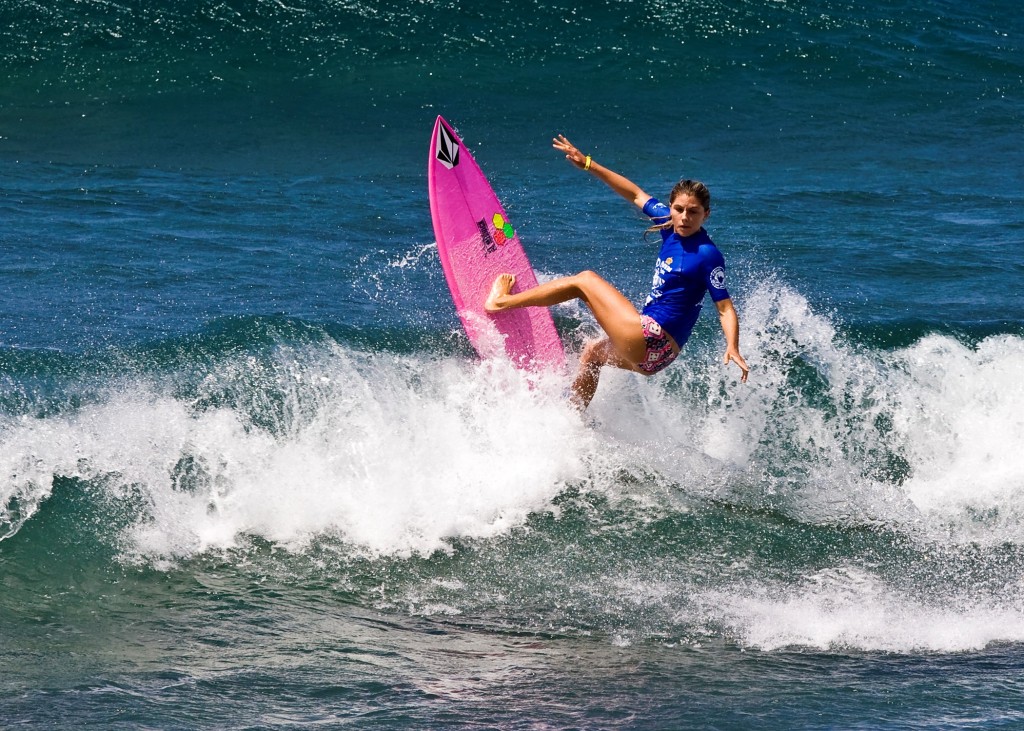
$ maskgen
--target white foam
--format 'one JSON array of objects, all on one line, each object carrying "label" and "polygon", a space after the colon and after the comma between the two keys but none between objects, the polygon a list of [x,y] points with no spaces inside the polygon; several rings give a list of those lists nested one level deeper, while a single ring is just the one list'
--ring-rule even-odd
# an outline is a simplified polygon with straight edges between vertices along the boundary
[{"label": "white foam", "polygon": [[[8,427],[0,459],[36,503],[48,496],[54,474],[102,481],[112,501],[138,491],[144,496],[145,512],[125,536],[129,549],[142,557],[172,558],[235,545],[241,536],[254,535],[295,547],[328,532],[374,553],[428,553],[448,546],[447,538],[489,537],[522,523],[531,511],[544,510],[568,481],[582,478],[581,446],[591,438],[579,417],[560,397],[564,379],[553,375],[530,379],[504,362],[471,363],[353,352],[339,348],[296,364],[280,363],[274,378],[275,393],[285,395],[270,425],[249,418],[248,408],[259,408],[260,382],[247,383],[247,407],[205,408],[164,395],[143,384],[123,386],[103,401],[69,416],[26,421]],[[215,392],[236,375],[212,377],[208,387]],[[242,361],[235,370],[243,374],[250,365]],[[182,480],[184,463],[192,476]]]},{"label": "white foam", "polygon": [[923,651],[952,652],[979,650],[994,642],[1024,642],[1024,607],[1019,602],[1019,586],[1011,601],[997,603],[990,598],[974,596],[970,591],[949,591],[931,600],[900,591],[867,571],[842,566],[823,570],[806,578],[794,587],[747,583],[697,595],[694,600],[697,614],[721,623],[725,631],[744,646],[766,650],[807,647],[822,650],[858,650],[902,653]]},{"label": "white foam", "polygon": [[768,281],[742,303],[743,350],[753,369],[748,384],[739,384],[737,368],[721,365],[722,340],[692,342],[664,378],[641,380],[627,374],[607,374],[593,410],[622,441],[652,443],[649,459],[662,473],[693,489],[694,482],[726,499],[780,509],[799,520],[817,524],[883,525],[934,541],[998,543],[1024,541],[1024,338],[1008,335],[989,337],[971,348],[948,336],[929,336],[907,348],[889,352],[854,347],[840,337],[828,318],[813,311],[801,295]]},{"label": "white foam", "polygon": [[[741,383],[737,366],[723,364],[724,343],[716,324],[694,335],[673,367],[652,379],[606,370],[591,410],[604,435],[632,447],[649,467],[688,491],[738,502],[781,509],[795,518],[813,523],[867,525],[912,523],[919,515],[898,486],[863,474],[863,453],[895,448],[874,426],[879,414],[891,412],[889,366],[876,354],[864,354],[842,342],[828,318],[814,313],[804,297],[774,282],[766,282],[741,304],[743,334],[742,349],[752,369],[748,383]],[[802,388],[790,385],[790,372],[797,367],[814,374],[815,384]]]},{"label": "white foam", "polygon": [[894,378],[900,393],[897,424],[914,471],[903,488],[921,511],[956,540],[995,543],[1024,540],[1024,340],[1011,336],[989,337],[972,349],[948,337],[931,336],[898,354],[899,378]]},{"label": "white foam", "polygon": [[[15,531],[50,493],[54,474],[102,482],[113,499],[140,492],[147,507],[125,540],[141,556],[187,556],[215,547],[232,547],[245,534],[296,547],[329,533],[372,552],[406,554],[447,548],[450,539],[495,536],[523,523],[530,511],[552,510],[552,501],[568,483],[652,502],[667,511],[686,509],[681,496],[707,497],[776,510],[813,524],[880,525],[930,541],[988,543],[1024,541],[1024,340],[1011,336],[992,337],[972,349],[948,337],[932,336],[898,352],[869,351],[846,344],[829,321],[792,290],[769,280],[740,303],[744,352],[753,368],[748,384],[739,383],[737,368],[721,364],[722,342],[715,322],[696,334],[676,365],[653,379],[607,368],[585,422],[567,406],[561,394],[568,378],[550,376],[535,383],[499,359],[480,363],[453,358],[366,352],[321,345],[218,365],[194,404],[172,396],[160,381],[113,384],[106,397],[71,414],[13,420],[1,425],[0,466],[6,476],[0,498],[9,525],[1,536]],[[902,459],[903,482],[865,468],[865,460]],[[643,478],[634,484],[616,478],[625,471]],[[794,371],[815,382],[794,386]]]}]

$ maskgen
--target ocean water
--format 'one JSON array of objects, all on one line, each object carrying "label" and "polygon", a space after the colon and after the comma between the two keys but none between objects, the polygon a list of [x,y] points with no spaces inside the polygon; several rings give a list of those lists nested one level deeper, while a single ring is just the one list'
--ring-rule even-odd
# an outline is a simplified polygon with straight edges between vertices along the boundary
[{"label": "ocean water", "polygon": [[[140,729],[832,729],[1007,729],[1024,727],[1024,71],[1024,15],[1008,0],[859,4],[825,0],[386,2],[323,0],[130,3],[10,0],[0,7],[0,728]],[[438,113],[454,124],[493,183],[542,279],[594,268],[638,302],[645,296],[655,255],[632,208],[550,149],[557,132],[659,196],[682,176],[704,179],[715,197],[708,229],[726,256],[751,380],[720,364],[724,344],[711,307],[673,367],[651,380],[609,370],[584,418],[562,401],[567,373],[529,379],[502,361],[479,361],[463,336],[438,263],[425,188],[429,134]],[[573,363],[597,324],[572,302],[553,309]]]}]

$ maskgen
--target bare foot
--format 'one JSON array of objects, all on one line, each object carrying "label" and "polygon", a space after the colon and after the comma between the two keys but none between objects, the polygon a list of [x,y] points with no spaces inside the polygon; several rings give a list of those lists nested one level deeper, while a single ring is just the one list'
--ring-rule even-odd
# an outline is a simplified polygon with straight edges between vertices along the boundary
[{"label": "bare foot", "polygon": [[505,308],[501,300],[508,294],[514,285],[515,281],[515,276],[511,274],[501,274],[495,279],[490,292],[484,304],[484,310],[491,313],[500,311]]}]

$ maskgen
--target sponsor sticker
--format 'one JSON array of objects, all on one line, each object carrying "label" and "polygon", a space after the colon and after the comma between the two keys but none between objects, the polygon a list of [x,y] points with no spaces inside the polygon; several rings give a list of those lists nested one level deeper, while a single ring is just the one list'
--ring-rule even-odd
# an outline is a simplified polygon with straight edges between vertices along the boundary
[{"label": "sponsor sticker", "polygon": [[437,137],[437,142],[435,154],[437,160],[449,170],[459,164],[459,146],[455,139],[442,123],[440,126],[440,133]]}]

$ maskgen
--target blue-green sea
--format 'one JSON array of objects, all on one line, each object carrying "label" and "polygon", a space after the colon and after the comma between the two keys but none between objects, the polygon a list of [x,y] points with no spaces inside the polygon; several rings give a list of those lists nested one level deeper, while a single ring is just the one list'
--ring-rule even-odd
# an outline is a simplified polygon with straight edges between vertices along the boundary
[{"label": "blue-green sea", "polygon": [[[534,0],[379,2],[367,0],[3,1],[0,11],[0,729],[1022,729],[1024,724],[1024,14],[1009,0],[854,3],[831,0]],[[438,259],[426,196],[429,137],[438,114],[452,122],[491,181],[542,280],[591,268],[642,303],[658,253],[642,216],[550,147],[556,133],[660,197],[682,176],[704,180],[714,196],[707,228],[726,258],[750,380],[721,363],[725,341],[709,304],[681,358],[654,379],[606,370],[591,408],[581,416],[562,398],[571,373],[528,374],[476,355],[463,334]],[[598,325],[578,302],[552,309],[572,365]]]}]

